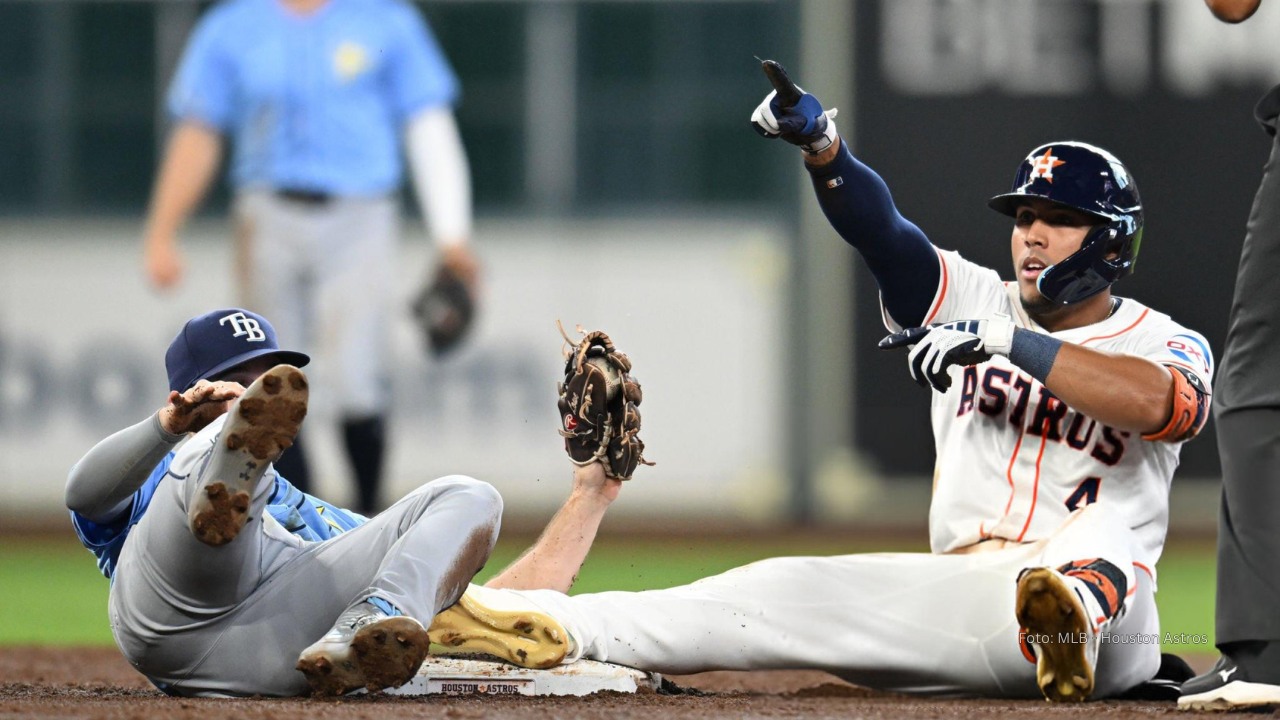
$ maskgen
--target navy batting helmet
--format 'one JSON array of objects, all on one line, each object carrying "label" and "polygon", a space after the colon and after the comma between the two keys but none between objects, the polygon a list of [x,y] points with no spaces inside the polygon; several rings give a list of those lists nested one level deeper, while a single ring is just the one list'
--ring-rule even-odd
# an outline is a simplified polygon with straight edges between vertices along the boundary
[{"label": "navy batting helmet", "polygon": [[1101,224],[1089,231],[1077,252],[1044,270],[1038,279],[1037,286],[1041,294],[1055,303],[1068,304],[1083,300],[1101,291],[1133,271],[1142,238],[1143,224],[1142,205],[1134,179],[1124,165],[1106,150],[1079,141],[1061,141],[1043,145],[1033,150],[1019,166],[1011,192],[993,197],[988,203],[991,208],[1011,217],[1016,216],[1018,206],[1028,198],[1041,198],[1100,218]]}]

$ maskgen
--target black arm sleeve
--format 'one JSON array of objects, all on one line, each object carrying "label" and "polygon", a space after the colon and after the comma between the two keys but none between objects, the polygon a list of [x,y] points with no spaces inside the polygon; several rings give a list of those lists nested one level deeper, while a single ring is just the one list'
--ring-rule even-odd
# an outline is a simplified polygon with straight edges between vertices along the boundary
[{"label": "black arm sleeve", "polygon": [[918,326],[924,321],[937,291],[941,271],[936,249],[918,227],[901,216],[894,204],[888,186],[874,171],[854,158],[843,142],[835,160],[823,167],[808,167],[820,205],[831,225],[844,240],[858,250],[878,283],[883,304],[891,317],[904,327]]}]

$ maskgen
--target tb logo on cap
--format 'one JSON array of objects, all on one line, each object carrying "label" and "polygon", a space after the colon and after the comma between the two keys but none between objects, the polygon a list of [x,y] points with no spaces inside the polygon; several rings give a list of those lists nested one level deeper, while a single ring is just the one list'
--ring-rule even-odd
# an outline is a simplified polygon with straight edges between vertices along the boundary
[{"label": "tb logo on cap", "polygon": [[256,319],[247,316],[241,311],[219,318],[219,325],[225,325],[229,322],[234,331],[233,337],[249,336],[246,341],[250,342],[266,340],[266,335]]}]

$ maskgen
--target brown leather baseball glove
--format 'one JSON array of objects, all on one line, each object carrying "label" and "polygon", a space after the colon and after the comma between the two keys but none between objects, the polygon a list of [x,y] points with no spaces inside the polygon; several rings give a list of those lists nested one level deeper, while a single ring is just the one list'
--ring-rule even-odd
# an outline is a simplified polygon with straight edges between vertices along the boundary
[{"label": "brown leather baseball glove", "polygon": [[558,384],[561,425],[560,433],[565,439],[566,451],[575,464],[584,466],[596,461],[601,462],[608,477],[628,481],[639,464],[654,465],[643,458],[644,443],[638,436],[641,424],[638,406],[642,399],[641,385],[630,375],[632,365],[627,356],[616,350],[608,335],[601,331],[586,332],[576,328],[584,336],[576,343],[560,328],[567,344],[564,381]]},{"label": "brown leather baseball glove", "polygon": [[411,306],[414,319],[421,330],[430,354],[438,357],[457,347],[468,333],[473,323],[476,307],[473,291],[461,274],[447,264],[440,264],[431,281],[418,293]]}]

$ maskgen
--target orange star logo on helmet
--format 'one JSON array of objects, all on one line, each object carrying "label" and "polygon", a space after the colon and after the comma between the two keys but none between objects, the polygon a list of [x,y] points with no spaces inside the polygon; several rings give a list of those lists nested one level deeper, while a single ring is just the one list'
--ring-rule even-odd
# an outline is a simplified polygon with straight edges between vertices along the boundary
[{"label": "orange star logo on helmet", "polygon": [[1052,184],[1053,180],[1053,168],[1065,164],[1065,161],[1059,160],[1056,156],[1052,155],[1052,148],[1047,148],[1042,156],[1036,157],[1032,164],[1031,178],[1042,177]]}]

